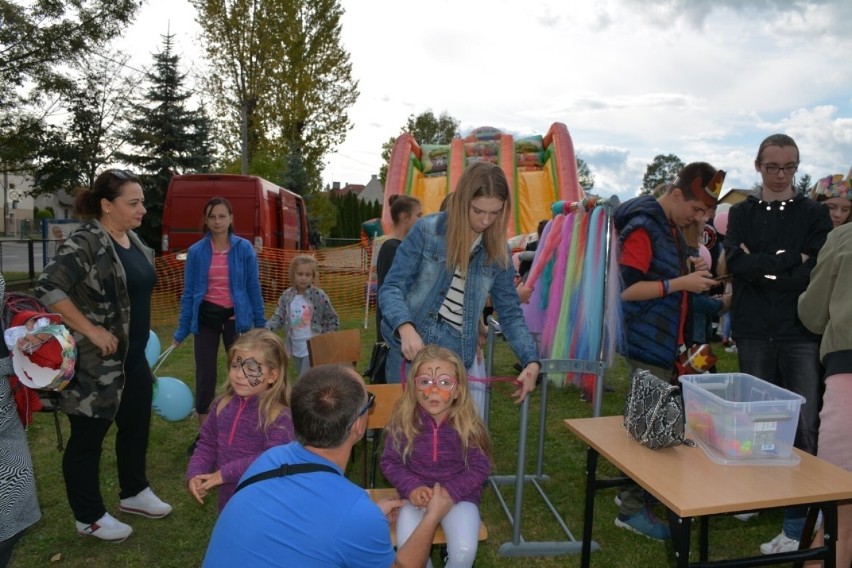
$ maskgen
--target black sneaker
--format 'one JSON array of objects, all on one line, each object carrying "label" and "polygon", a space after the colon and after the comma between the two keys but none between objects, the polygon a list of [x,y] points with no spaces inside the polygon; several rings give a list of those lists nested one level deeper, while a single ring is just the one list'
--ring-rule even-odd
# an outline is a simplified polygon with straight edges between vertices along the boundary
[{"label": "black sneaker", "polygon": [[195,438],[193,442],[188,446],[187,451],[188,456],[192,456],[200,439],[200,434],[198,434]]}]

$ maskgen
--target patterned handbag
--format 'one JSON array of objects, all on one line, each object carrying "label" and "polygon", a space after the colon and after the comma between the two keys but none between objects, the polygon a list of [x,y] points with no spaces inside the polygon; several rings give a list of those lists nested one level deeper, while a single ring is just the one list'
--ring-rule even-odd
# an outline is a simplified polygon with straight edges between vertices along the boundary
[{"label": "patterned handbag", "polygon": [[694,442],[685,438],[685,421],[683,401],[680,388],[660,379],[647,370],[635,369],[631,376],[631,386],[627,398],[623,426],[631,438],[651,449],[660,449],[685,444],[692,446]]}]

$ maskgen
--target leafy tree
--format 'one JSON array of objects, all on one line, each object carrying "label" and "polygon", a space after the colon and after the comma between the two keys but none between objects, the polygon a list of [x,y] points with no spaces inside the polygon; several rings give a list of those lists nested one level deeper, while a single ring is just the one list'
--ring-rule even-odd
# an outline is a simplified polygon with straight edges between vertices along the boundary
[{"label": "leafy tree", "polygon": [[226,134],[224,140],[228,150],[235,151],[243,127],[246,134],[245,151],[249,165],[257,152],[266,151],[271,155],[284,157],[297,148],[312,188],[319,189],[324,156],[343,141],[350,125],[347,113],[358,97],[357,82],[353,80],[350,57],[340,44],[342,9],[338,0],[193,0],[211,68],[207,86],[218,118],[225,122]]},{"label": "leafy tree", "polygon": [[94,54],[104,44],[121,35],[136,14],[141,4],[136,0],[78,0],[71,2],[48,0],[0,0],[0,83],[3,87],[0,91],[0,163],[13,165],[8,171],[22,168],[42,145],[46,134],[43,113],[32,106],[38,102],[23,91],[50,90],[60,78],[59,69],[80,56]]},{"label": "leafy tree", "polygon": [[653,194],[655,188],[662,183],[671,182],[675,180],[679,171],[684,167],[685,163],[673,154],[655,156],[651,164],[648,165],[646,172],[643,178],[643,184],[639,194],[646,195]]},{"label": "leafy tree", "polygon": [[124,142],[123,123],[130,107],[132,94],[136,88],[137,80],[135,76],[125,74],[127,57],[115,54],[107,58],[89,58],[81,61],[79,75],[64,81],[56,86],[62,97],[69,116],[61,127],[46,127],[43,144],[39,151],[39,163],[33,170],[34,195],[64,190],[70,193],[78,186],[91,187],[98,172],[105,165],[114,161],[120,148]]},{"label": "leafy tree", "polygon": [[142,100],[132,103],[126,141],[136,153],[119,152],[115,155],[142,176],[146,192],[146,221],[139,229],[139,233],[149,245],[159,251],[161,240],[161,226],[165,196],[171,178],[175,175],[210,171],[214,158],[214,151],[210,138],[210,120],[202,109],[193,110],[187,107],[192,93],[183,86],[187,75],[179,71],[179,56],[173,52],[173,35],[165,35],[163,39],[163,50],[154,55],[154,66],[146,75],[149,86]]},{"label": "leafy tree", "polygon": [[325,235],[330,236],[337,223],[337,209],[331,200],[331,194],[327,191],[312,191],[304,196],[305,203],[309,221],[312,230],[321,235]]},{"label": "leafy tree", "polygon": [[576,160],[577,170],[579,183],[586,194],[592,191],[595,183],[595,179],[587,163],[583,159],[578,157]]},{"label": "leafy tree", "polygon": [[798,181],[795,185],[795,189],[797,194],[804,195],[806,196],[810,194],[810,190],[811,190],[814,184],[810,175],[805,173]]},{"label": "leafy tree", "polygon": [[341,196],[329,192],[330,200],[337,210],[337,224],[331,232],[331,238],[344,238],[348,239],[359,238],[361,234],[361,224],[365,221],[381,216],[381,204],[374,201],[367,202],[361,201],[354,192],[349,192]]},{"label": "leafy tree", "polygon": [[[409,132],[419,144],[450,144],[453,138],[460,136],[459,129],[460,121],[452,117],[445,110],[438,118],[430,110],[415,116],[414,113],[408,117],[407,123],[401,128],[401,132]],[[383,163],[380,169],[379,176],[381,183],[385,185],[390,157],[396,138],[392,136],[382,147],[381,155]]]},{"label": "leafy tree", "polygon": [[302,195],[306,195],[309,191],[311,186],[310,177],[308,172],[300,149],[298,145],[294,143],[287,155],[287,163],[284,186],[291,190]]}]

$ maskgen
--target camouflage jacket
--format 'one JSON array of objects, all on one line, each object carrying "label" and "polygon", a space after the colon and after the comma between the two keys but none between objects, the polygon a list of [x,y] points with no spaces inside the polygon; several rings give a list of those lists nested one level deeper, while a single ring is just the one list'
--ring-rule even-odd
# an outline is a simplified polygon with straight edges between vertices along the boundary
[{"label": "camouflage jacket", "polygon": [[[126,275],[109,236],[97,220],[92,220],[75,231],[58,249],[56,255],[47,265],[37,281],[35,289],[36,296],[47,305],[51,306],[68,298],[92,324],[103,326],[119,339],[119,347],[114,355],[103,357],[99,348],[77,330],[71,330],[79,348],[74,380],[61,393],[60,409],[65,413],[114,420],[119,405],[125,380],[123,364],[127,352],[131,308],[127,290]],[[128,231],[129,238],[148,258],[153,266],[153,250],[146,246],[132,231]]]}]

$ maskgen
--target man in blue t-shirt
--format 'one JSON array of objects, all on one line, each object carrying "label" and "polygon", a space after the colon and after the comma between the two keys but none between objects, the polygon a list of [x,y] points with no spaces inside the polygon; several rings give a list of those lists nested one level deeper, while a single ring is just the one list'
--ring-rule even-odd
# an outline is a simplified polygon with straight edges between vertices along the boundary
[{"label": "man in blue t-shirt", "polygon": [[409,539],[395,554],[390,540],[389,521],[394,519],[404,501],[397,499],[373,503],[363,489],[347,480],[343,474],[353,446],[361,440],[367,428],[367,415],[372,404],[361,379],[353,369],[340,365],[325,365],[310,369],[299,380],[292,391],[291,408],[297,442],[269,449],[252,464],[241,479],[242,483],[263,472],[277,470],[287,463],[292,469],[285,475],[274,475],[247,484],[235,494],[222,512],[215,526],[203,564],[205,568],[242,566],[361,567],[421,566],[426,563],[437,526],[453,504],[447,492],[437,483],[423,520]]}]

